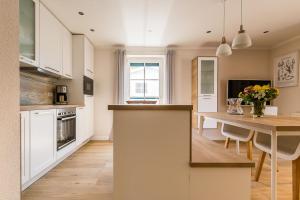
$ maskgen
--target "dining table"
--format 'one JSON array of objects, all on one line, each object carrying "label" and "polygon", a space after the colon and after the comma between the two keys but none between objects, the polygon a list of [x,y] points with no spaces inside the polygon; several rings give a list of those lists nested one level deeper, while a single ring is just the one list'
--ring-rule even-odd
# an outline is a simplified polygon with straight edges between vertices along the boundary
[{"label": "dining table", "polygon": [[199,128],[202,134],[204,121],[207,119],[214,120],[218,122],[223,124],[227,124],[263,133],[271,135],[271,196],[271,200],[277,200],[277,136],[300,136],[300,117],[294,116],[286,116],[284,115],[272,116],[254,117],[249,114],[239,115],[235,115],[229,114],[225,112],[200,112],[195,114],[198,115],[200,121]]}]

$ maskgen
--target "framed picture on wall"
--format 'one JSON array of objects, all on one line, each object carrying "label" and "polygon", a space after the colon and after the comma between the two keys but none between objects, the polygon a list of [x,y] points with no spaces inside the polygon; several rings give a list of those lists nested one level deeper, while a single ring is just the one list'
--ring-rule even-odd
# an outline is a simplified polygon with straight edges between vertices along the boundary
[{"label": "framed picture on wall", "polygon": [[298,80],[299,62],[298,60],[299,56],[299,52],[298,51],[282,56],[278,57],[274,59],[274,76],[275,74],[274,81],[275,87],[286,87],[297,86],[298,84]]}]

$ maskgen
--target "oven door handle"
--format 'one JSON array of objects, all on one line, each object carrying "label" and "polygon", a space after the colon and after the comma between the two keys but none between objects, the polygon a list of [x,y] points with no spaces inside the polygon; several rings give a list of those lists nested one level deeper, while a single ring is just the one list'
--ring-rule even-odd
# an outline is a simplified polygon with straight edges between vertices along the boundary
[{"label": "oven door handle", "polygon": [[63,121],[76,118],[76,116],[72,116],[72,117],[59,118],[56,120],[60,120]]}]

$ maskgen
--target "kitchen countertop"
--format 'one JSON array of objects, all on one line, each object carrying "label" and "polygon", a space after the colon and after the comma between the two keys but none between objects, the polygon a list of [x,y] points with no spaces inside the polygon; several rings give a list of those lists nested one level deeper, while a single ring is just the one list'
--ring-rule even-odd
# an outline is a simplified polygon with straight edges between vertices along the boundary
[{"label": "kitchen countertop", "polygon": [[21,105],[20,107],[20,111],[24,111],[39,110],[56,109],[69,108],[78,107],[82,107],[85,105]]}]

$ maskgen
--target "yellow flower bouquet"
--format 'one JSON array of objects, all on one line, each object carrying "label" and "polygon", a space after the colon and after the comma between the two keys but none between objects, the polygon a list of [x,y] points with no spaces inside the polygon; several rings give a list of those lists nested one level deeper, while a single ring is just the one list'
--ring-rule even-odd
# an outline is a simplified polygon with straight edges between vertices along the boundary
[{"label": "yellow flower bouquet", "polygon": [[277,88],[271,87],[268,85],[261,86],[259,85],[255,85],[253,86],[249,86],[244,89],[244,91],[239,93],[239,97],[243,99],[243,101],[247,104],[251,104],[253,107],[253,114],[255,117],[259,117],[263,116],[265,107],[267,101],[270,101],[274,99],[279,95],[279,91]]}]

